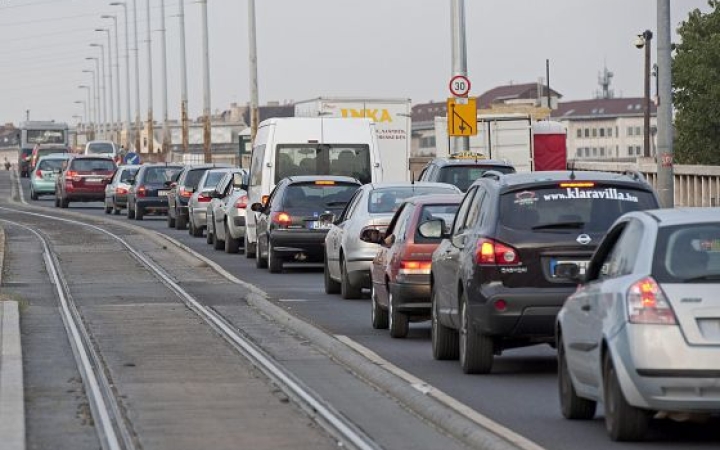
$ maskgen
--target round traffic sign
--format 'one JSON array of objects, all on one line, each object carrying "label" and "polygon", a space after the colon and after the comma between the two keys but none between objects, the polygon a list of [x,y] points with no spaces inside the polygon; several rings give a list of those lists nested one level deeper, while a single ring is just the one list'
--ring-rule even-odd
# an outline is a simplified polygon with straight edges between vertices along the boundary
[{"label": "round traffic sign", "polygon": [[457,75],[452,77],[449,84],[449,88],[452,95],[456,97],[463,97],[467,96],[471,88],[471,84],[469,80],[466,76],[461,75]]}]

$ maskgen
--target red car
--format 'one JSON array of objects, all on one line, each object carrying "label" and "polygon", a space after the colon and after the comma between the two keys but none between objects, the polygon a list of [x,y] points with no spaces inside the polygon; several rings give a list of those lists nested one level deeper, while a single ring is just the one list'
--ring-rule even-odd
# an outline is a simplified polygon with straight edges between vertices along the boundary
[{"label": "red car", "polygon": [[70,201],[88,202],[92,201],[105,202],[105,187],[109,183],[116,169],[115,163],[111,158],[91,156],[77,156],[70,159],[64,169],[57,178],[55,196],[55,207],[68,208]]},{"label": "red car", "polygon": [[463,195],[442,195],[436,194],[411,198],[405,201],[398,209],[384,233],[371,228],[363,232],[361,240],[380,244],[380,248],[373,261],[371,270],[372,284],[372,324],[375,329],[390,329],[391,337],[402,338],[407,336],[410,321],[421,321],[430,319],[430,271],[433,252],[442,239],[427,238],[418,234],[418,227],[428,220],[442,218],[449,229]]}]

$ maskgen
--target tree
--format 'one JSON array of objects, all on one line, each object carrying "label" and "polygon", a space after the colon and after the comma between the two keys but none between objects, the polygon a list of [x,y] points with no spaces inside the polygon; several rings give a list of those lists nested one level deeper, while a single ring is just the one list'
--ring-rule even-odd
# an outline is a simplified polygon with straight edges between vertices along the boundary
[{"label": "tree", "polygon": [[676,162],[683,164],[720,165],[720,0],[709,0],[710,12],[704,14],[698,9],[694,10],[678,29],[682,42],[675,46],[675,54],[672,67],[673,78],[676,136],[675,148]]}]

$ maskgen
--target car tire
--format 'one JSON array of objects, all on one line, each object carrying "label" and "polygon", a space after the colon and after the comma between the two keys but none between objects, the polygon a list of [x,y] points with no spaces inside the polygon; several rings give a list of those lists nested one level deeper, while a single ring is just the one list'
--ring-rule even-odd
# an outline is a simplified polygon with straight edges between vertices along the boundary
[{"label": "car tire", "polygon": [[225,252],[232,254],[239,252],[240,244],[240,240],[232,237],[229,230],[227,223],[224,224],[225,238]]},{"label": "car tire", "polygon": [[212,245],[214,241],[213,241],[215,233],[214,230],[214,217],[212,222],[213,224],[213,228],[212,232],[210,227],[209,225],[206,234],[206,243],[210,245],[211,243]]},{"label": "car tire", "polygon": [[268,268],[270,273],[281,273],[283,269],[283,261],[281,257],[276,254],[277,253],[274,249],[272,244],[268,238],[268,245],[267,249],[268,254],[267,256],[268,264]]},{"label": "car tire", "polygon": [[401,312],[397,310],[397,299],[388,286],[388,312],[390,336],[394,338],[404,338],[407,336],[409,329],[409,315]]},{"label": "car tire", "polygon": [[328,257],[325,253],[324,262],[324,289],[326,294],[336,294],[340,293],[341,289],[341,284],[335,280],[331,278],[328,263]]},{"label": "car tire", "polygon": [[216,250],[224,250],[225,245],[224,240],[220,240],[217,235],[217,233],[213,233],[213,248]]},{"label": "car tire", "polygon": [[267,266],[267,258],[262,256],[262,249],[259,243],[259,235],[258,238],[256,253],[256,267],[262,269],[266,268]]},{"label": "car tire", "polygon": [[121,207],[120,209],[117,205],[113,204],[113,214],[116,215],[120,215],[121,213]]},{"label": "car tire", "polygon": [[141,221],[144,217],[145,212],[143,207],[135,203],[134,208],[134,212],[135,220]]},{"label": "car tire", "polygon": [[108,205],[107,199],[106,198],[104,206],[104,210],[105,214],[109,214],[111,213],[113,208],[111,208],[113,207]]},{"label": "car tire", "polygon": [[463,292],[462,296],[461,313],[461,327],[459,339],[459,356],[461,368],[465,374],[485,374],[490,373],[494,360],[494,339],[481,333],[480,331],[476,330],[470,317],[467,293]]},{"label": "car tire", "polygon": [[61,197],[60,202],[60,207],[65,209],[68,208],[70,203],[68,199],[64,198]]},{"label": "car tire", "polygon": [[30,199],[33,200],[38,200],[38,196],[31,187],[30,192]]},{"label": "car tire", "polygon": [[202,237],[203,235],[203,228],[201,227],[194,226],[193,222],[192,224],[191,222],[191,236],[196,237]]},{"label": "car tire", "polygon": [[168,208],[166,220],[168,228],[175,228],[175,222],[176,224],[175,218],[172,217],[170,213],[170,208]]},{"label": "car tire", "polygon": [[135,217],[135,210],[133,205],[131,205],[128,201],[126,213],[126,217],[130,220],[134,219]]},{"label": "car tire", "polygon": [[613,441],[638,441],[644,439],[649,424],[650,416],[649,412],[633,406],[627,402],[621,389],[616,370],[615,371],[611,356],[608,351],[605,357],[603,374],[605,422],[608,434]]},{"label": "car tire", "polygon": [[433,285],[431,292],[431,326],[432,350],[434,359],[439,360],[457,360],[459,357],[459,335],[458,331],[445,326],[440,322],[439,311],[439,306],[436,297],[435,285]]},{"label": "car tire", "polygon": [[356,299],[361,297],[361,288],[356,286],[352,284],[349,278],[349,275],[347,271],[346,262],[343,256],[341,259],[341,294],[342,298],[347,299]]},{"label": "car tire", "polygon": [[244,244],[245,254],[246,258],[250,259],[256,257],[257,247],[257,243],[251,244],[248,239],[247,234],[247,230],[246,233],[244,237]]},{"label": "car tire", "polygon": [[564,344],[560,336],[557,343],[558,357],[558,390],[560,399],[561,411],[565,418],[571,420],[589,420],[594,418],[597,406],[597,402],[579,397],[576,392],[570,376],[564,348]]},{"label": "car tire", "polygon": [[388,315],[388,311],[382,308],[377,300],[377,292],[373,283],[373,286],[371,292],[371,317],[372,325],[374,329],[387,329],[389,325]]},{"label": "car tire", "polygon": [[187,218],[181,214],[177,211],[176,212],[175,225],[175,229],[179,230],[183,230],[186,229],[187,223]]}]

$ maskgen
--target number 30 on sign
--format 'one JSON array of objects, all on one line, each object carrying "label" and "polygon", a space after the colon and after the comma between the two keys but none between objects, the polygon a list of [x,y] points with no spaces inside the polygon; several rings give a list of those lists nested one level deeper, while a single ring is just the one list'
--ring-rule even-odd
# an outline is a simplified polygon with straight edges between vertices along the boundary
[{"label": "number 30 on sign", "polygon": [[470,90],[471,84],[468,78],[462,75],[457,75],[452,77],[449,84],[450,93],[456,97],[466,97]]}]

